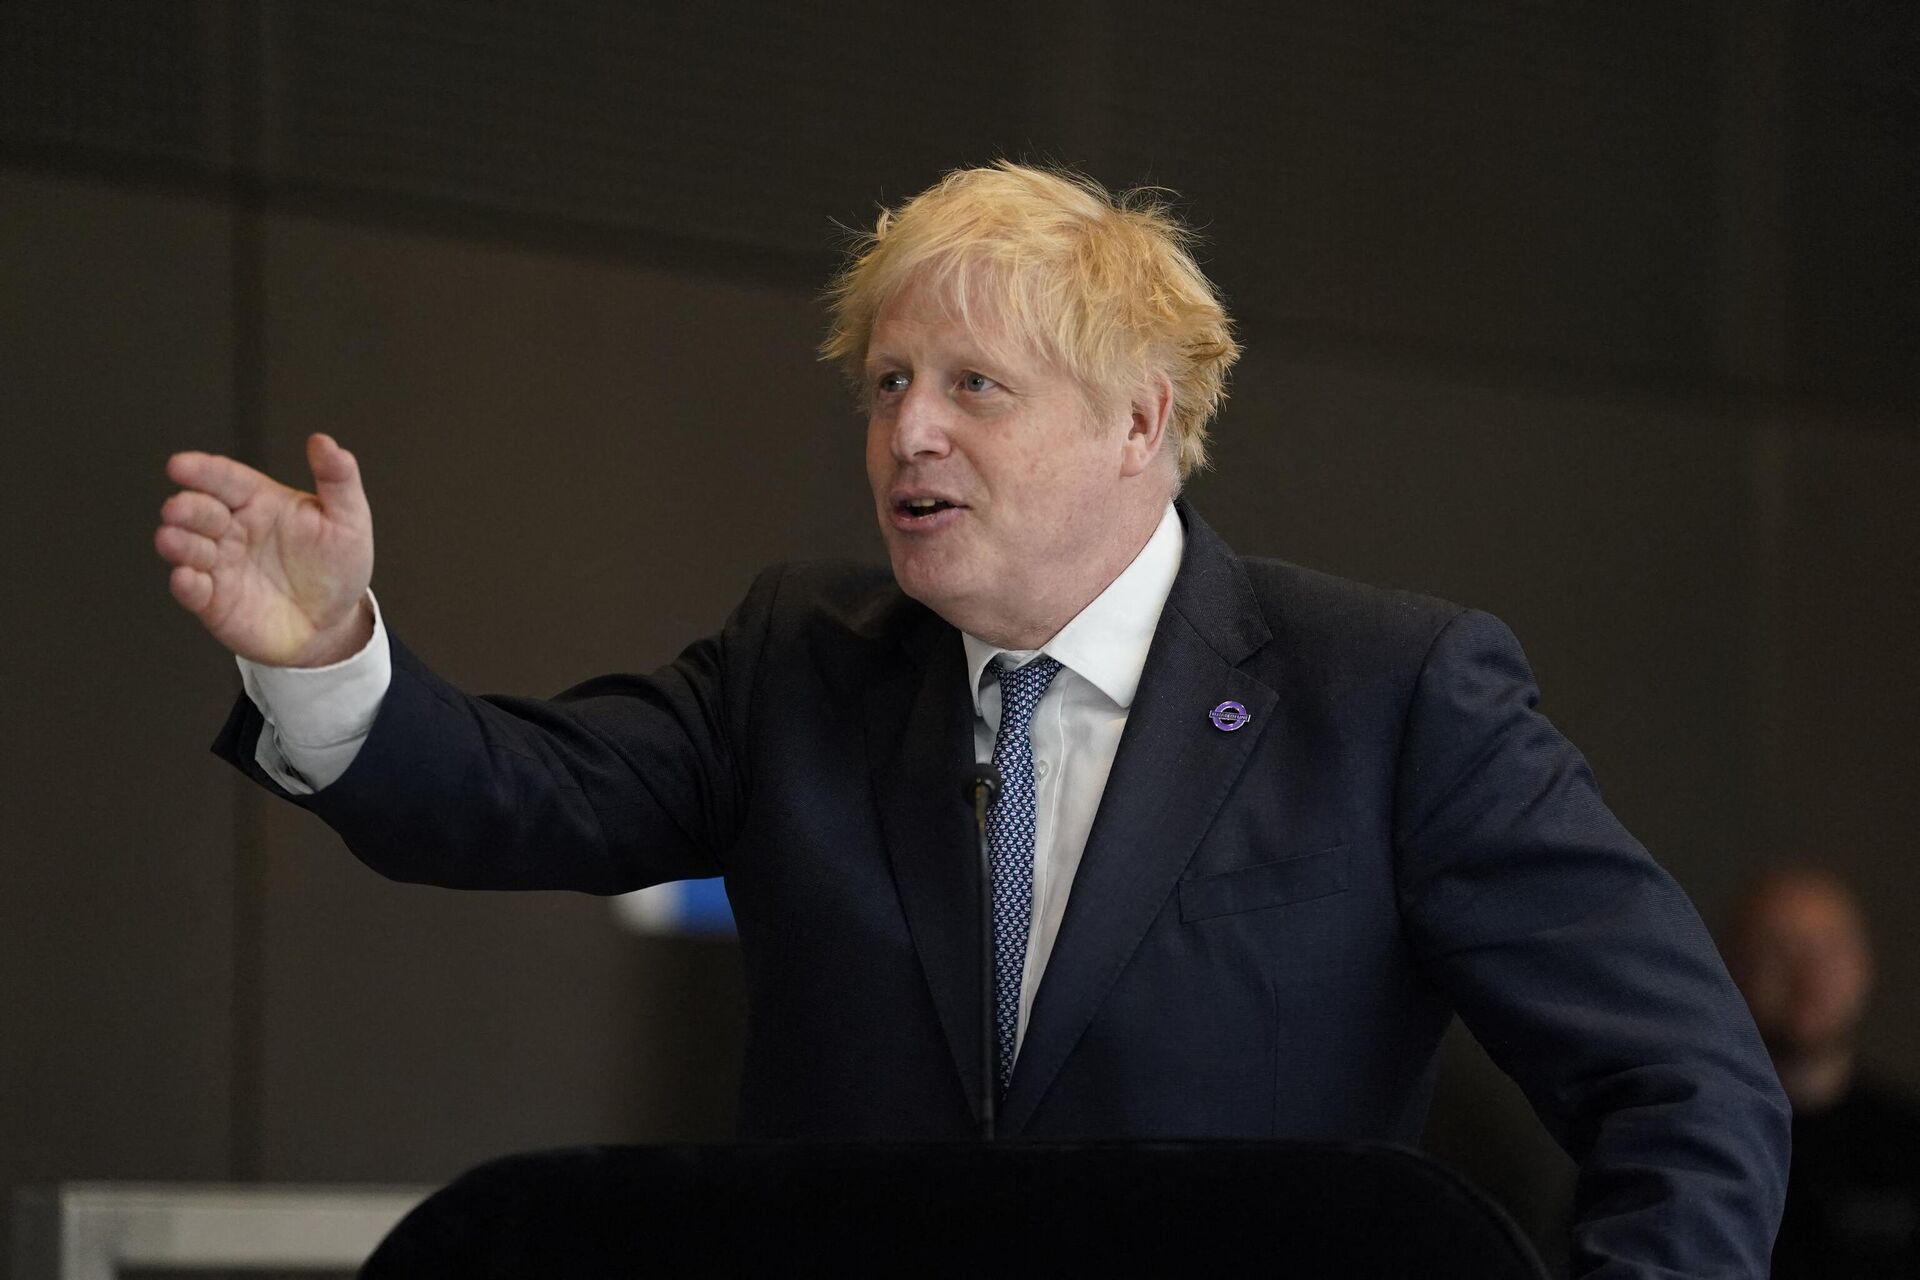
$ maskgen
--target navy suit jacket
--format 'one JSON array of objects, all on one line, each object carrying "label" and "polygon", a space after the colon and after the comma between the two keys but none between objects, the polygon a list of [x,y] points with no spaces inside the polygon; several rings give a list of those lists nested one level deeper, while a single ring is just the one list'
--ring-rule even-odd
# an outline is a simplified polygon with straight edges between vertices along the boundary
[{"label": "navy suit jacket", "polygon": [[[1576,1210],[1576,1272],[1762,1276],[1781,1204],[1787,1155],[1787,1107],[1741,1000],[1688,899],[1604,807],[1584,759],[1536,709],[1537,693],[1517,642],[1492,616],[1235,554],[1182,503],[1187,541],[1001,1111],[1002,1133],[1033,1137],[1368,1137],[1416,1144],[1421,1135],[1440,1036],[1456,1010],[1582,1167]],[[604,676],[550,701],[465,696],[395,643],[393,681],[365,747],[340,781],[299,802],[326,819],[370,867],[397,879],[463,887],[624,891],[662,880],[724,874],[738,923],[751,1003],[740,1127],[758,1138],[963,1138],[972,1131],[981,1031],[975,846],[959,783],[973,759],[972,712],[959,633],[872,568],[790,565],[763,573],[725,628],[652,676]],[[242,698],[218,748],[252,774],[259,714]],[[1228,698],[1248,708],[1250,724],[1226,733],[1207,714]]]}]

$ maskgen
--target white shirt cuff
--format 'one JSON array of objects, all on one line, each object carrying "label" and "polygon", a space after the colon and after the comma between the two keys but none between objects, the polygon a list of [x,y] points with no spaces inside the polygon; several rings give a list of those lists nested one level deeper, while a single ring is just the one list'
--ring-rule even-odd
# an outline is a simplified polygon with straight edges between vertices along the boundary
[{"label": "white shirt cuff", "polygon": [[324,788],[344,774],[365,742],[391,681],[391,651],[378,602],[369,591],[374,617],[372,638],[358,653],[330,665],[311,669],[261,665],[236,656],[245,692],[266,721],[257,743],[255,757],[261,768],[289,793],[306,796]]}]

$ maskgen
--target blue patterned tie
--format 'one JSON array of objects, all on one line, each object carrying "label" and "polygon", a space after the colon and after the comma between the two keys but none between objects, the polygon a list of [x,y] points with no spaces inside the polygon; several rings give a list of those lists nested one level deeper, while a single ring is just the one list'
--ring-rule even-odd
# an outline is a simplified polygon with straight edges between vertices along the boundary
[{"label": "blue patterned tie", "polygon": [[998,1086],[1004,1096],[1014,1061],[1021,992],[1032,908],[1036,810],[1033,750],[1029,733],[1030,719],[1062,664],[1044,655],[1017,669],[995,667],[1001,690],[1001,711],[992,760],[1002,777],[1002,789],[987,818],[989,865],[993,890],[993,917]]}]

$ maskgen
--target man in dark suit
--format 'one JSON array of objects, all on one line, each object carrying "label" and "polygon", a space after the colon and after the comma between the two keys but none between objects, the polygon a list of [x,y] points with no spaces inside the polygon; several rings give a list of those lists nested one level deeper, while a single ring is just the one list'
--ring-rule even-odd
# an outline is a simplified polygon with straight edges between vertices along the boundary
[{"label": "man in dark suit", "polygon": [[1751,1009],[1793,1108],[1791,1181],[1773,1257],[1773,1275],[1780,1280],[1816,1280],[1841,1274],[1852,1280],[1888,1280],[1920,1274],[1920,1100],[1861,1065],[1859,1044],[1876,975],[1865,913],[1853,889],[1835,871],[1816,864],[1774,866],[1751,880],[1738,900],[1727,939],[1732,972]]},{"label": "man in dark suit", "polygon": [[[1028,1136],[1420,1136],[1439,1036],[1457,1009],[1583,1167],[1573,1241],[1581,1275],[1763,1275],[1784,1181],[1786,1108],[1749,1018],[1687,899],[1603,807],[1582,758],[1539,713],[1527,665],[1506,628],[1483,614],[1233,554],[1176,495],[1206,451],[1206,428],[1237,350],[1218,300],[1165,211],[1062,176],[1006,165],[954,174],[882,221],[836,285],[830,355],[850,370],[869,410],[868,471],[892,571],[796,565],[764,573],[723,630],[653,676],[593,680],[552,701],[468,698],[386,634],[371,600],[372,526],[354,460],[325,436],[308,443],[318,495],[299,494],[227,459],[178,454],[158,540],[176,597],[242,658],[248,686],[218,747],[257,779],[318,812],[383,874],[446,885],[622,891],[664,879],[724,873],[740,927],[751,1005],[741,1127],[749,1136],[956,1137],[969,1133],[984,1090],[1002,1099],[1002,1132]],[[990,758],[1006,779],[990,819],[992,990],[983,990],[963,773]]]}]

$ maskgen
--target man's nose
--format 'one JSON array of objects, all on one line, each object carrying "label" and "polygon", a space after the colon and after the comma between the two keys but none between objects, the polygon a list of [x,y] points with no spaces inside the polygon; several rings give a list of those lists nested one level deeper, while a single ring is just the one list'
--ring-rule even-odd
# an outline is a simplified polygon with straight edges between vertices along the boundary
[{"label": "man's nose", "polygon": [[903,463],[946,455],[950,448],[946,415],[947,407],[943,399],[929,387],[911,384],[898,406],[894,419],[891,443],[894,458]]}]

